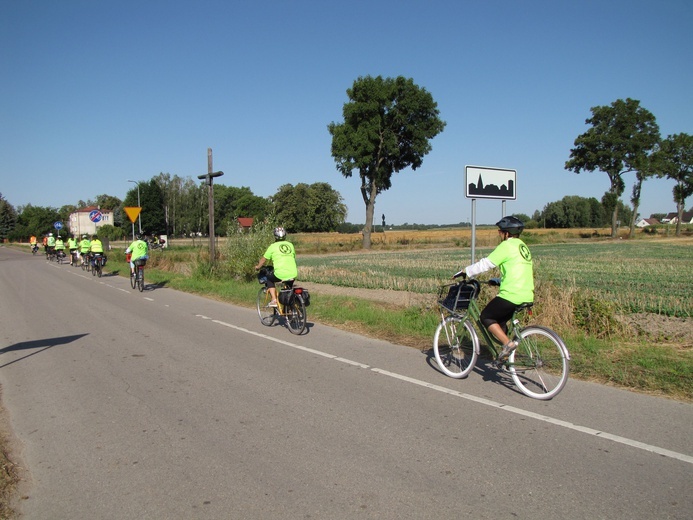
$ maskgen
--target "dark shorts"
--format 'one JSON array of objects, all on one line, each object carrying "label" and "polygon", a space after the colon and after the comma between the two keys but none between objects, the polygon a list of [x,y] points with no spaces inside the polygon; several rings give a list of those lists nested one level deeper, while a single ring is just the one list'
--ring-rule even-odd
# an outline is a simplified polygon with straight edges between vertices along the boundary
[{"label": "dark shorts", "polygon": [[[284,281],[275,276],[273,272],[272,272],[267,275],[267,282],[265,283],[266,287],[271,288],[275,287],[275,283]],[[292,281],[291,283],[287,283],[288,286],[291,286]]]},{"label": "dark shorts", "polygon": [[499,324],[504,332],[507,332],[507,322],[511,319],[514,312],[518,305],[497,296],[490,301],[480,314],[481,321],[486,328],[495,323]]}]

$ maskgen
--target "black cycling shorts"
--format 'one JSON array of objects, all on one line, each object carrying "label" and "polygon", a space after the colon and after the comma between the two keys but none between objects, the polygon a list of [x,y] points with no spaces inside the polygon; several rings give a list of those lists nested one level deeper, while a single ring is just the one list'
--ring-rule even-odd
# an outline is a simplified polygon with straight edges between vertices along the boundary
[{"label": "black cycling shorts", "polygon": [[480,314],[481,321],[486,328],[495,323],[498,323],[501,327],[503,331],[507,333],[507,322],[511,319],[513,314],[518,306],[511,302],[500,297],[496,296],[490,301]]}]

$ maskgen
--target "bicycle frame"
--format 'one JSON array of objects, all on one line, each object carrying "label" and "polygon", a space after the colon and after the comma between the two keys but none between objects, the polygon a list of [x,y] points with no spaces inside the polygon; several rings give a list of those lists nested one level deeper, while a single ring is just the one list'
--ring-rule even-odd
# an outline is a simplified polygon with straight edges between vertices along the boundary
[{"label": "bicycle frame", "polygon": [[[480,310],[476,298],[470,300],[468,308],[460,312],[456,311],[452,312],[441,307],[441,320],[445,320],[447,316],[454,316],[458,318],[462,321],[469,319],[473,325],[476,333],[481,336],[494,358],[498,356],[498,348],[502,346],[497,338],[491,334],[481,321],[480,316]],[[508,329],[507,334],[510,339],[519,340],[519,335],[518,333],[520,325],[517,316],[521,311],[528,310],[525,308],[517,308],[508,324]],[[477,355],[480,355],[480,347],[481,343],[477,341],[478,347]]]}]

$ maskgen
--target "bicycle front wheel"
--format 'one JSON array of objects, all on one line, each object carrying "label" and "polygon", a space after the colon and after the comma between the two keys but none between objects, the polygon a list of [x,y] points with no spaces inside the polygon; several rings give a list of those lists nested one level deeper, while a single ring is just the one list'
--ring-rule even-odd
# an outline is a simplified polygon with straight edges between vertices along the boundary
[{"label": "bicycle front wheel", "polygon": [[458,379],[467,376],[473,369],[477,360],[479,349],[479,339],[469,319],[462,321],[459,317],[450,316],[443,320],[438,326],[435,332],[433,348],[435,358],[440,369],[447,376]]},{"label": "bicycle front wheel", "polygon": [[277,308],[268,306],[271,300],[271,296],[267,288],[264,287],[259,290],[257,298],[257,310],[261,323],[266,326],[270,326],[275,322],[277,314]]},{"label": "bicycle front wheel", "polygon": [[138,278],[137,268],[135,268],[135,272],[130,274],[130,280],[131,288],[134,289],[136,288],[137,284],[137,276]]},{"label": "bicycle front wheel", "polygon": [[547,328],[538,326],[528,326],[519,333],[522,339],[518,346],[508,359],[508,368],[513,380],[520,391],[529,397],[541,400],[549,400],[558,394],[564,387],[568,379],[570,358],[567,348],[560,337],[553,331]]},{"label": "bicycle front wheel", "polygon": [[306,327],[306,310],[303,298],[299,294],[294,295],[291,303],[286,306],[286,313],[287,325],[291,333],[298,335],[302,334]]}]

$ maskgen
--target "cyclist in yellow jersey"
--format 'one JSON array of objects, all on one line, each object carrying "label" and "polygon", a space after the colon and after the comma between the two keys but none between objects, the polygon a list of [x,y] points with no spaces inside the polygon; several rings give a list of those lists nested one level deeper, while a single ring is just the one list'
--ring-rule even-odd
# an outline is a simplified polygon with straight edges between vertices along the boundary
[{"label": "cyclist in yellow jersey", "polygon": [[102,242],[101,242],[95,233],[92,237],[90,244],[91,264],[93,268],[95,264],[94,258],[97,256],[103,256],[104,251]]},{"label": "cyclist in yellow jersey", "polygon": [[67,241],[67,248],[69,249],[70,255],[70,265],[73,265],[73,255],[77,249],[77,241],[74,235],[70,235],[70,236]]},{"label": "cyclist in yellow jersey", "polygon": [[82,239],[78,245],[81,258],[81,264],[84,264],[89,253],[91,243],[86,234],[82,236]]},{"label": "cyclist in yellow jersey", "polygon": [[131,254],[130,265],[131,272],[131,276],[134,276],[135,262],[137,260],[148,260],[148,246],[147,242],[143,239],[143,235],[139,233],[135,235],[136,240],[132,243],[130,245],[125,251],[126,254]]},{"label": "cyclist in yellow jersey", "polygon": [[54,248],[58,256],[64,256],[65,247],[63,239],[58,235],[55,240],[55,243]]},{"label": "cyclist in yellow jersey", "polygon": [[50,254],[54,252],[54,251],[56,240],[51,231],[48,235],[47,242],[47,248],[46,250],[48,254]]},{"label": "cyclist in yellow jersey", "polygon": [[275,242],[269,246],[255,267],[257,271],[269,260],[274,267],[273,273],[267,276],[267,280],[266,285],[271,296],[271,301],[269,305],[273,307],[277,307],[277,294],[275,282],[290,280],[296,278],[297,274],[297,267],[295,257],[295,250],[293,244],[286,240],[286,230],[282,227],[276,227],[274,231]]},{"label": "cyclist in yellow jersey", "polygon": [[531,253],[526,245],[519,237],[524,227],[522,221],[512,216],[502,218],[497,224],[502,242],[488,256],[456,273],[453,277],[460,276],[463,272],[470,278],[497,267],[500,269],[501,275],[499,294],[489,302],[480,314],[480,318],[485,327],[504,345],[498,357],[497,362],[505,361],[517,346],[514,341],[510,341],[507,335],[507,324],[517,307],[523,303],[532,303],[534,298],[533,266]]},{"label": "cyclist in yellow jersey", "polygon": [[89,251],[93,253],[103,253],[104,251],[102,242],[99,239],[97,235],[93,235],[90,243],[90,247]]}]

